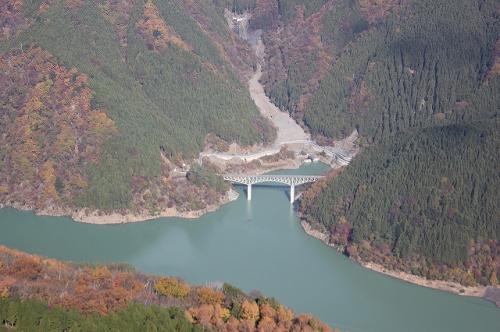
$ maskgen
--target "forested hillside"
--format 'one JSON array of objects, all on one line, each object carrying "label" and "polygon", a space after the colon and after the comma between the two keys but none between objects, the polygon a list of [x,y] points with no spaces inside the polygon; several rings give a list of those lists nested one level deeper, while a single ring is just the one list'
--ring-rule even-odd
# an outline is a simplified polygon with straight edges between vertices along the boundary
[{"label": "forested hillside", "polygon": [[46,206],[49,200],[52,206],[87,207],[108,210],[138,208],[143,204],[161,208],[163,201],[174,201],[163,191],[144,200],[144,183],[159,187],[168,177],[169,164],[162,161],[161,155],[178,164],[197,156],[202,149],[206,135],[211,133],[226,141],[246,145],[271,142],[275,134],[270,124],[259,115],[245,87],[243,74],[252,70],[253,60],[248,47],[232,36],[226,25],[221,11],[210,2],[198,1],[191,2],[140,0],[5,0],[0,5],[0,83],[1,89],[0,120],[2,149],[0,155],[0,201],[7,204],[16,203],[26,206]]},{"label": "forested hillside", "polygon": [[0,246],[0,330],[39,331],[101,331],[105,330],[122,331],[304,331],[334,332],[331,328],[309,315],[297,315],[291,310],[278,303],[274,298],[266,298],[256,291],[254,296],[247,295],[239,289],[228,284],[208,286],[192,286],[180,279],[172,277],[154,277],[135,272],[131,267],[120,265],[100,266],[76,265],[30,255]]},{"label": "forested hillside", "polygon": [[[317,184],[302,197],[301,210],[306,220],[315,228],[330,234],[329,242],[344,248],[347,255],[362,261],[374,261],[392,269],[401,270],[434,279],[454,280],[466,285],[483,284],[497,284],[500,274],[499,247],[500,231],[499,186],[500,145],[498,112],[500,108],[499,43],[499,4],[495,1],[322,1],[315,8],[299,5],[291,19],[280,18],[285,29],[267,32],[267,45],[286,51],[267,71],[270,78],[276,72],[285,74],[274,81],[266,81],[268,92],[282,107],[295,114],[318,137],[340,139],[356,130],[365,149],[346,169],[332,179]],[[320,56],[307,61],[296,48],[284,49],[274,34],[285,35],[287,30],[293,32],[299,22],[315,28],[320,37],[320,43],[306,43],[316,55],[324,52],[328,70],[318,70]],[[307,39],[295,39],[297,34],[289,33],[290,41],[300,43]]]},{"label": "forested hillside", "polygon": [[356,259],[375,262],[433,279],[453,280],[467,285],[482,284],[496,284],[500,273],[500,210],[497,203],[500,192],[499,154],[500,148],[500,119],[495,119],[460,125],[435,126],[413,134],[398,134],[394,138],[367,149],[333,180],[326,184],[315,186],[302,202],[302,212],[308,221],[331,234],[330,242],[344,247],[347,254]]}]

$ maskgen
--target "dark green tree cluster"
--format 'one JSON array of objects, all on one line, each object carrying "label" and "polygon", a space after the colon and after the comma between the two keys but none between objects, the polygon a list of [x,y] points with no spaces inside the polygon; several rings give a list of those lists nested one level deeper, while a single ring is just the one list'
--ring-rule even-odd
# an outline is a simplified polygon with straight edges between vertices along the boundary
[{"label": "dark green tree cluster", "polygon": [[105,331],[169,331],[173,332],[204,331],[206,330],[195,326],[186,319],[183,311],[177,308],[163,308],[156,306],[147,306],[136,304],[130,305],[127,309],[104,316],[95,314],[89,315],[83,315],[73,310],[66,310],[58,308],[50,308],[44,303],[34,300],[23,300],[10,298],[0,300],[0,331]]},{"label": "dark green tree cluster", "polygon": [[[305,92],[308,87],[307,84],[309,80],[316,73],[316,63],[320,53],[316,50],[304,55],[301,54],[302,59],[301,63],[295,62],[294,59],[287,59],[286,63],[290,66],[285,66],[286,74],[286,79],[266,84],[266,94],[268,94],[272,102],[282,110],[285,111],[291,112],[295,111],[300,98]],[[263,36],[264,43],[271,43],[268,40],[269,36],[265,35]]]},{"label": "dark green tree cluster", "polygon": [[199,187],[204,185],[213,188],[217,191],[222,193],[229,189],[229,185],[222,177],[218,175],[212,170],[208,168],[195,165],[187,174],[188,180],[192,182]]},{"label": "dark green tree cluster", "polygon": [[286,22],[292,19],[295,15],[297,6],[304,6],[304,14],[306,17],[318,11],[328,0],[280,0],[278,2],[279,8],[279,12],[282,17],[282,19]]},{"label": "dark green tree cluster", "polygon": [[357,36],[368,28],[368,23],[361,13],[358,2],[354,0],[346,0],[342,1],[338,1],[336,5],[324,15],[322,19],[321,36],[321,41],[329,47],[334,55],[339,55],[348,44],[350,42]]}]

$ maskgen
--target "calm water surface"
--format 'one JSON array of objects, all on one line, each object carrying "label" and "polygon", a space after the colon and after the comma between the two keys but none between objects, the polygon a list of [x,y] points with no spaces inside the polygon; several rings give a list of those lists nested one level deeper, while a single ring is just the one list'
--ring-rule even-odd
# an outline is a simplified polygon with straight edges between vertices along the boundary
[{"label": "calm water surface", "polygon": [[[364,269],[303,232],[297,218],[289,204],[286,187],[253,186],[252,202],[247,202],[242,189],[240,199],[196,221],[168,218],[142,223],[107,226],[90,225],[73,222],[67,218],[35,216],[31,213],[7,209],[0,210],[0,243],[18,249],[50,257],[81,262],[126,262],[145,272],[179,276],[193,283],[201,284],[212,281],[227,281],[247,291],[258,289],[268,296],[273,296],[299,312],[310,312],[328,323],[345,331],[374,331],[378,332],[423,331],[500,331],[500,310],[490,303],[476,298],[462,297],[413,285]],[[317,174],[325,170],[325,166],[317,164],[303,167],[300,171],[280,171],[279,173]]]}]

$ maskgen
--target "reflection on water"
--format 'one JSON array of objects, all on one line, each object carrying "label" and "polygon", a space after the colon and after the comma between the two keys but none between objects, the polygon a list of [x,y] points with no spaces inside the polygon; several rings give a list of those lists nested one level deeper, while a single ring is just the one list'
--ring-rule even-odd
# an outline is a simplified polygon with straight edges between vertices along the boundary
[{"label": "reflection on water", "polygon": [[252,219],[252,208],[251,201],[248,201],[247,199],[246,210],[246,217],[248,221],[251,221]]},{"label": "reflection on water", "polygon": [[[304,234],[288,200],[288,187],[266,186],[253,186],[252,201],[248,202],[241,186],[237,188],[241,198],[195,221],[167,218],[143,223],[102,226],[75,223],[66,218],[35,216],[31,213],[7,209],[0,210],[0,243],[26,251],[60,259],[95,262],[126,262],[145,272],[180,276],[191,282],[203,284],[212,281],[228,281],[246,290],[259,289],[268,296],[273,296],[300,312],[311,312],[326,322],[345,331],[454,331],[500,331],[500,311],[490,303],[476,298],[467,298],[416,286],[369,271],[352,262],[320,242]],[[298,171],[278,171],[284,173],[316,174],[325,169],[318,165],[311,165]]]}]

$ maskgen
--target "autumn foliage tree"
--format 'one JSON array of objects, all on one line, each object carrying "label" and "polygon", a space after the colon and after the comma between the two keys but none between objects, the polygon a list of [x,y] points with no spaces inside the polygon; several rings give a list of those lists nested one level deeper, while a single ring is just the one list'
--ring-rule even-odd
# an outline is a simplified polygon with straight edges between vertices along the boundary
[{"label": "autumn foliage tree", "polygon": [[53,163],[51,160],[49,160],[43,164],[41,171],[41,175],[44,187],[44,193],[43,197],[47,199],[57,200],[58,196],[55,186],[56,178]]},{"label": "autumn foliage tree", "polygon": [[4,0],[0,2],[0,41],[3,39],[8,39],[16,33],[22,26],[26,22],[23,13],[23,0]]},{"label": "autumn foliage tree", "polygon": [[187,43],[182,40],[164,20],[160,15],[156,6],[153,0],[147,0],[144,6],[143,16],[137,23],[137,28],[139,33],[144,39],[150,49],[160,51],[166,48],[169,43],[171,43],[187,51],[192,49]]},{"label": "autumn foliage tree", "polygon": [[165,277],[157,280],[155,284],[155,290],[160,294],[166,296],[170,296],[176,298],[183,298],[187,296],[190,290],[190,288],[188,284],[176,278],[172,277]]},{"label": "autumn foliage tree", "polygon": [[224,295],[221,291],[214,290],[208,287],[201,287],[197,289],[197,294],[199,302],[205,304],[215,304],[219,303],[220,305],[224,299]]}]

